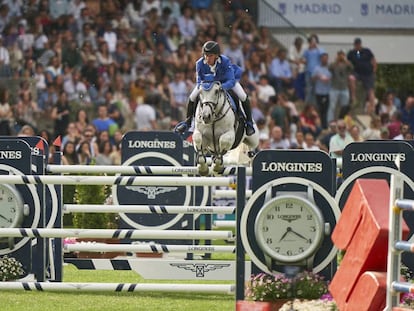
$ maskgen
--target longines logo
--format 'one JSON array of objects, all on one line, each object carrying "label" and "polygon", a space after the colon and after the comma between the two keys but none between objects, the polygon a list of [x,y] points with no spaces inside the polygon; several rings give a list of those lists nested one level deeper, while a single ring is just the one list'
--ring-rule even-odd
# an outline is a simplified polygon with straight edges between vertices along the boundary
[{"label": "longines logo", "polygon": [[170,263],[171,266],[190,271],[194,272],[196,277],[204,277],[206,273],[212,271],[225,268],[230,266],[230,264],[198,264]]},{"label": "longines logo", "polygon": [[157,195],[169,192],[175,191],[179,188],[177,187],[167,187],[149,186],[125,186],[126,189],[145,194],[146,195],[148,199],[156,199]]},{"label": "longines logo", "polygon": [[278,215],[278,218],[286,221],[290,223],[291,222],[301,218],[301,215]]},{"label": "longines logo", "polygon": [[128,143],[128,148],[135,148],[137,149],[142,148],[163,149],[175,149],[176,147],[176,142],[174,141],[163,141],[155,140],[151,141],[137,140],[129,140]]},{"label": "longines logo", "polygon": [[5,150],[1,150],[3,151],[0,151],[0,159],[21,159],[22,157],[22,151]]},{"label": "longines logo", "polygon": [[404,153],[351,153],[351,162],[373,162],[371,161],[378,162],[393,162],[399,158],[400,161],[403,162],[406,160],[406,154]]},{"label": "longines logo", "polygon": [[261,171],[266,172],[316,172],[314,173],[322,172],[322,163],[317,163],[305,162],[301,163],[291,162],[262,162],[261,165],[262,163]]}]

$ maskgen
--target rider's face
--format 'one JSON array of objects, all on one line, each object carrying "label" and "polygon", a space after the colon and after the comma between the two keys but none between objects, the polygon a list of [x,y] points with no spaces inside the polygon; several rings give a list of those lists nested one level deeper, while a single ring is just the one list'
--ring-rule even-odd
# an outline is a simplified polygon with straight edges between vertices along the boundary
[{"label": "rider's face", "polygon": [[207,64],[211,66],[213,66],[215,63],[218,57],[218,55],[214,54],[205,54],[204,56]]}]

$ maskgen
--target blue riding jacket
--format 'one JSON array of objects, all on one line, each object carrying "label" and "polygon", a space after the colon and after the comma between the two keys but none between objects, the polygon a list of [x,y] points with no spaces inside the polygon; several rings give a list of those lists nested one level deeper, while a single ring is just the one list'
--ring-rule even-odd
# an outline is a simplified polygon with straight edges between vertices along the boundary
[{"label": "blue riding jacket", "polygon": [[215,72],[211,71],[210,67],[205,61],[203,57],[196,61],[197,86],[199,86],[205,79],[206,74],[210,76],[213,75],[214,77],[214,81],[219,81],[222,85],[223,89],[228,90],[232,89],[235,86],[236,82],[240,80],[242,72],[242,70],[238,65],[232,64],[229,58],[224,55],[220,55],[216,62]]}]

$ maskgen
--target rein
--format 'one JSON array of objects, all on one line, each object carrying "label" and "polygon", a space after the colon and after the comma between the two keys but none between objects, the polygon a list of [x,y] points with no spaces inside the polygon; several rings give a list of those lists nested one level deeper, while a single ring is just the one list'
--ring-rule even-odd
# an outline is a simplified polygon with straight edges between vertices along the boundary
[{"label": "rein", "polygon": [[[222,120],[231,108],[230,102],[229,104],[226,99],[226,95],[225,91],[220,91],[217,96],[217,100],[216,103],[212,102],[213,101],[203,102],[202,105],[206,105],[209,106],[212,112],[214,118],[212,122],[212,133],[214,152],[216,154],[218,154],[218,151],[216,141],[215,128],[216,122]],[[224,96],[220,109],[216,112],[215,106],[216,108],[220,101],[221,100],[219,99]],[[226,102],[228,107],[225,111],[223,111],[226,105]]]}]

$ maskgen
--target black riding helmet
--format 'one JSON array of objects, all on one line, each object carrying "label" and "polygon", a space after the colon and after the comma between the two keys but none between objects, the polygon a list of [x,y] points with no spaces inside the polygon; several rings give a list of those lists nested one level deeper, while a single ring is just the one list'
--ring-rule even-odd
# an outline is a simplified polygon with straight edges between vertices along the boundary
[{"label": "black riding helmet", "polygon": [[214,41],[208,41],[203,45],[202,50],[203,54],[213,54],[220,55],[220,48],[218,43]]}]

